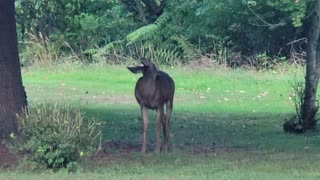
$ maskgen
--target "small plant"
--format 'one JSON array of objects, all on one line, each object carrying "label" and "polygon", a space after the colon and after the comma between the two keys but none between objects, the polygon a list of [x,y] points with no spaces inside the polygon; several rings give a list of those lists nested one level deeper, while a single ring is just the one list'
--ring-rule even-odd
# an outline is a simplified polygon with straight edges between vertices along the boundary
[{"label": "small plant", "polygon": [[92,119],[86,119],[84,115],[80,110],[64,104],[62,105],[58,104],[52,105],[46,104],[42,104],[38,106],[32,107],[29,113],[26,113],[24,117],[19,117],[18,120],[19,133],[20,131],[23,143],[15,143],[14,146],[20,153],[26,154],[28,159],[44,165],[48,168],[53,169],[57,169],[69,167],[71,163],[73,165],[83,156],[92,154],[98,147],[101,134],[100,127],[101,124]]},{"label": "small plant", "polygon": [[301,124],[301,107],[303,102],[304,96],[304,83],[303,81],[299,81],[295,79],[293,83],[292,82],[291,87],[290,93],[289,95],[291,100],[293,101],[295,109],[296,115],[299,124],[300,122]]},{"label": "small plant", "polygon": [[302,125],[301,108],[303,103],[304,97],[304,83],[303,81],[299,81],[295,78],[293,82],[292,84],[291,82],[291,88],[289,94],[290,99],[293,101],[295,109],[295,115],[293,116],[284,123],[283,128],[284,126],[284,131],[287,132],[302,133],[303,131]]}]

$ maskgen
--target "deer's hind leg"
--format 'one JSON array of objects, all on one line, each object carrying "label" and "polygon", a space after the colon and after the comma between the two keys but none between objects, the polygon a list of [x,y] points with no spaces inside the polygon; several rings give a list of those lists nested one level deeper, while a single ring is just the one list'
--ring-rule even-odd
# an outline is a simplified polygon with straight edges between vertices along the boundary
[{"label": "deer's hind leg", "polygon": [[147,134],[148,118],[148,110],[145,106],[141,106],[141,111],[143,126],[142,144],[141,152],[144,153],[145,153],[147,148],[146,144],[147,138]]},{"label": "deer's hind leg", "polygon": [[162,118],[163,132],[164,136],[163,151],[166,152],[168,151],[169,140],[170,134],[170,120],[172,112],[172,110],[173,106],[172,101],[168,101],[166,104],[166,113],[164,117]]},{"label": "deer's hind leg", "polygon": [[161,123],[164,116],[164,114],[163,107],[159,107],[158,109],[157,107],[157,112],[156,127],[156,143],[155,152],[158,153],[160,152],[160,133]]}]

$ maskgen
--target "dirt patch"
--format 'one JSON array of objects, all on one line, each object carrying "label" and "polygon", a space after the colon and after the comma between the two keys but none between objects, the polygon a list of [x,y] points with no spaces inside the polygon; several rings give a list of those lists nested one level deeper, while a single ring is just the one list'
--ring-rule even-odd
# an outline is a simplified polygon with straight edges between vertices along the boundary
[{"label": "dirt patch", "polygon": [[203,154],[212,154],[216,152],[216,147],[215,143],[209,144],[204,144],[198,143],[194,144],[188,143],[183,143],[185,144],[175,147],[181,151],[183,151],[194,155]]},{"label": "dirt patch", "polygon": [[14,154],[10,152],[6,146],[2,144],[0,144],[0,168],[3,169],[7,169],[15,167],[17,165],[17,161],[18,159]]},{"label": "dirt patch", "polygon": [[[102,143],[102,148],[104,152],[110,152],[115,151],[122,154],[127,154],[131,152],[139,152],[141,148],[141,144],[135,144],[127,142],[117,141],[115,141],[111,140],[113,141],[108,141],[103,144]],[[147,149],[150,149],[150,145],[148,145]]]},{"label": "dirt patch", "polygon": [[88,92],[88,95],[79,97],[80,101],[86,104],[91,103],[98,104],[96,103],[111,104],[132,104],[136,103],[136,98],[135,100],[134,95],[121,95],[117,96],[113,95],[95,94],[89,94]]},{"label": "dirt patch", "polygon": [[[124,155],[128,154],[132,152],[140,152],[141,148],[141,144],[139,143],[136,144],[128,142],[118,141],[108,141],[101,145],[103,150],[106,153],[116,152]],[[214,153],[216,152],[215,143],[209,144],[192,144],[185,143],[184,145],[174,147],[182,151],[196,155],[197,154],[203,154]],[[153,152],[155,148],[155,144],[147,144],[147,152]]]},{"label": "dirt patch", "polygon": [[[135,152],[139,152],[141,147],[141,145],[136,145],[132,143],[120,141],[116,141],[112,140],[111,141],[107,141],[102,144],[101,147],[102,149],[90,158],[90,161],[86,162],[86,165],[88,165],[88,169],[91,169],[92,167],[99,166],[107,166],[111,165],[115,163],[126,163],[131,160],[130,159],[130,153]],[[120,159],[124,160],[125,161],[118,160],[117,157],[121,157]]]}]

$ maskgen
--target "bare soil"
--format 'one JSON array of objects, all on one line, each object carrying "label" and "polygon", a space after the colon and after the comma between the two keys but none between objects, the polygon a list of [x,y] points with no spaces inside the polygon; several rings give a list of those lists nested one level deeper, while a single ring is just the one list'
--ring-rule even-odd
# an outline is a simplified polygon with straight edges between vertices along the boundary
[{"label": "bare soil", "polygon": [[9,169],[13,168],[17,165],[17,161],[18,159],[14,154],[9,151],[9,150],[5,145],[1,144],[0,145],[0,169]]},{"label": "bare soil", "polygon": [[[111,151],[116,151],[117,153],[124,154],[128,154],[131,152],[140,152],[141,148],[141,144],[134,144],[129,142],[115,141],[108,141],[101,145],[103,146],[102,147],[103,151],[107,153]],[[214,143],[212,144],[186,144],[179,146],[175,147],[175,148],[195,155],[196,154],[202,154],[215,153],[216,151],[215,145]],[[148,152],[152,152],[155,148],[154,144],[147,144],[147,148]]]}]

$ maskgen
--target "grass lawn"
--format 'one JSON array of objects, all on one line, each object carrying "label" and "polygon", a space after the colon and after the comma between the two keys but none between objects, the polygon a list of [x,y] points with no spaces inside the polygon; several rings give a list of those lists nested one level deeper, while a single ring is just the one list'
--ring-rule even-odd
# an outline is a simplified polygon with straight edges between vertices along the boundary
[{"label": "grass lawn", "polygon": [[46,103],[69,103],[80,107],[86,114],[106,123],[103,129],[104,141],[116,143],[117,147],[110,145],[107,156],[99,160],[83,162],[79,172],[72,174],[62,171],[58,173],[43,172],[39,173],[27,173],[22,170],[0,173],[0,179],[127,179],[294,179],[320,179],[320,133],[316,132],[301,135],[285,134],[282,130],[282,125],[285,118],[294,113],[293,103],[288,94],[290,83],[294,78],[303,79],[303,72],[292,69],[284,73],[276,72],[261,72],[238,70],[208,68],[174,68],[164,69],[175,79],[176,89],[174,111],[171,123],[170,153],[157,155],[153,153],[155,129],[155,112],[149,113],[148,145],[151,150],[145,156],[135,151],[139,148],[141,136],[141,123],[139,119],[140,111],[133,94],[135,83],[139,76],[132,74],[123,66],[102,66],[94,65],[84,68],[77,66],[65,65],[44,70],[34,69],[24,70],[23,75],[24,84],[27,92],[29,104]]}]

